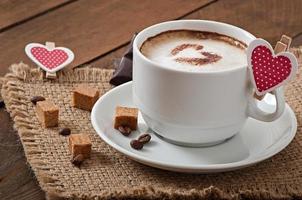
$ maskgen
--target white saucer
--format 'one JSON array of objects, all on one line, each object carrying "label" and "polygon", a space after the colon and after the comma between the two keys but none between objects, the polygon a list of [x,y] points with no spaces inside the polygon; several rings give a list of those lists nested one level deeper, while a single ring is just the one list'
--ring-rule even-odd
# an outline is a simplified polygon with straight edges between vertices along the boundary
[{"label": "white saucer", "polygon": [[[225,142],[216,146],[199,148],[182,147],[168,143],[156,136],[146,125],[141,116],[139,116],[139,130],[126,137],[113,128],[113,122],[115,107],[119,105],[124,106],[134,107],[132,99],[132,82],[128,82],[111,90],[100,98],[94,106],[91,115],[92,124],[97,133],[105,142],[118,151],[132,159],[144,164],[158,168],[172,171],[196,173],[207,173],[228,171],[238,169],[252,165],[271,157],[285,148],[293,139],[296,133],[297,124],[295,115],[287,104],[285,111],[281,117],[274,122],[267,123],[258,121],[253,119],[248,119],[241,132]],[[148,132],[151,134],[152,138],[151,142],[145,145],[142,150],[135,150],[130,147],[130,141],[139,136],[140,132]],[[263,110],[270,111],[275,106],[269,95],[266,95],[266,103],[259,101],[259,105]]]}]

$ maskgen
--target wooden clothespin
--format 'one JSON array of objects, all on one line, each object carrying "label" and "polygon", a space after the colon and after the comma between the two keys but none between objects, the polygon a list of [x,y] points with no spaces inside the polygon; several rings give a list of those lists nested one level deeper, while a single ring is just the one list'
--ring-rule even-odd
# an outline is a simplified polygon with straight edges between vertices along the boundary
[{"label": "wooden clothespin", "polygon": [[[277,54],[284,51],[288,51],[290,47],[292,40],[292,38],[288,36],[284,35],[282,35],[281,39],[276,44],[274,49],[274,53]],[[262,95],[260,96],[255,93],[254,92],[254,97],[259,100],[262,100],[263,99],[265,95]]]},{"label": "wooden clothespin", "polygon": [[291,37],[284,35],[282,35],[280,42],[286,45],[287,45],[286,51],[289,51],[291,45],[292,39]]},{"label": "wooden clothespin", "polygon": [[[57,76],[56,72],[46,72],[46,78],[51,79],[56,79],[57,77]],[[55,43],[53,42],[46,42],[45,45],[51,52],[55,47]]]},{"label": "wooden clothespin", "polygon": [[284,51],[288,51],[290,47],[292,40],[293,39],[288,36],[284,35],[282,35],[281,39],[277,43],[275,46],[274,50],[275,54],[277,54]]}]

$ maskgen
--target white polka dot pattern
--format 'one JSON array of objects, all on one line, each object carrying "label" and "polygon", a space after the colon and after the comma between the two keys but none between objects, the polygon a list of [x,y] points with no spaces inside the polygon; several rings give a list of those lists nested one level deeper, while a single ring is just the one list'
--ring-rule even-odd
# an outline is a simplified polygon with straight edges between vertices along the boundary
[{"label": "white polka dot pattern", "polygon": [[254,78],[256,85],[257,88],[259,92],[262,92],[270,89],[277,85],[286,79],[290,75],[292,67],[290,59],[284,56],[279,56],[273,57],[272,53],[271,53],[270,49],[265,46],[261,45],[259,45],[253,50],[252,55],[252,66]]},{"label": "white polka dot pattern", "polygon": [[63,63],[68,59],[68,54],[62,50],[60,49],[55,49],[51,51],[49,51],[45,48],[41,47],[33,47],[31,50],[32,55],[44,66],[49,69],[53,69],[59,66]]}]

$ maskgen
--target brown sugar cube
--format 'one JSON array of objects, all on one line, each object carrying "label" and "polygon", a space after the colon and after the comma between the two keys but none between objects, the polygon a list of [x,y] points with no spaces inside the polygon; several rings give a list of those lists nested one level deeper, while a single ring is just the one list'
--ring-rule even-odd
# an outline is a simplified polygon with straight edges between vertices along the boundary
[{"label": "brown sugar cube", "polygon": [[59,112],[59,108],[52,102],[48,100],[44,100],[46,101],[38,101],[36,104],[36,111],[38,119],[43,126],[46,127],[54,127],[58,125]]},{"label": "brown sugar cube", "polygon": [[80,85],[74,89],[72,96],[72,105],[75,107],[85,110],[91,111],[93,106],[98,99],[99,97],[99,92],[97,89],[89,87],[90,86],[84,85]]},{"label": "brown sugar cube", "polygon": [[118,106],[117,108],[116,106],[115,120],[114,124],[114,128],[117,129],[121,126],[126,126],[130,128],[132,130],[136,130],[137,128],[138,108],[134,108],[124,107]]},{"label": "brown sugar cube", "polygon": [[88,135],[86,134],[71,134],[69,137],[69,147],[70,153],[71,153],[73,158],[78,155],[81,154],[82,154],[84,158],[88,158],[90,157],[91,149],[91,145],[92,147],[91,141]]}]

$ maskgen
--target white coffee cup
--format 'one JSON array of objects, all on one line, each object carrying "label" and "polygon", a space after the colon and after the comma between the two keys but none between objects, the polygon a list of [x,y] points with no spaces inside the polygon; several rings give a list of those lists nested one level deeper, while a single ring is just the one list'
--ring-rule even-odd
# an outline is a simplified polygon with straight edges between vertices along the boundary
[{"label": "white coffee cup", "polygon": [[154,25],[143,30],[135,38],[133,46],[133,98],[134,102],[141,112],[144,119],[149,127],[156,133],[170,142],[182,145],[191,146],[201,146],[217,144],[231,137],[240,131],[248,117],[267,122],[274,121],[283,113],[285,105],[282,90],[278,89],[273,92],[276,98],[276,111],[273,113],[266,113],[259,109],[253,96],[253,91],[247,66],[216,71],[204,72],[198,72],[180,71],[164,67],[152,61],[144,56],[140,51],[140,47],[146,39],[166,31],[184,29],[214,32],[230,36],[248,44],[256,38],[251,34],[240,28],[227,24],[213,21],[199,20],[181,20],[166,22]]}]

